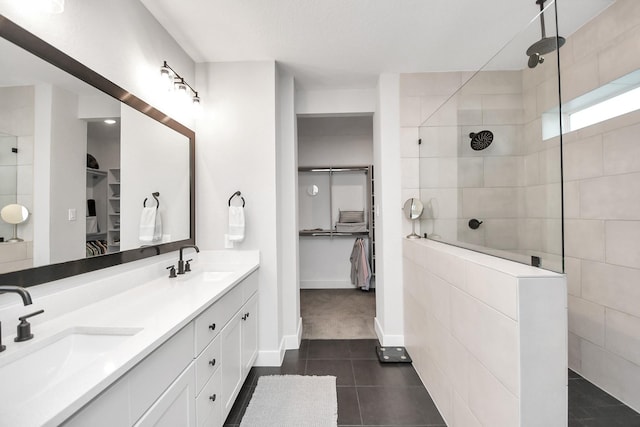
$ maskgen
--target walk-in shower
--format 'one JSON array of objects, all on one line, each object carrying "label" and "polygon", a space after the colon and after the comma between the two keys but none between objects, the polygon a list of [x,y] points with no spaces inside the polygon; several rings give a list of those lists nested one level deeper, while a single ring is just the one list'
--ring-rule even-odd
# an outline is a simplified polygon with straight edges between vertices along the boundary
[{"label": "walk-in shower", "polygon": [[[468,80],[421,124],[419,131],[422,143],[419,147],[419,170],[420,198],[427,209],[420,221],[420,232],[429,238],[557,271],[563,271],[562,187],[560,155],[561,151],[560,130],[552,132],[544,127],[552,126],[559,127],[559,113],[548,113],[559,109],[558,85],[559,80],[557,55],[549,55],[565,39],[557,37],[554,0],[537,0],[541,14],[532,9],[530,22],[497,54]],[[521,57],[525,51],[539,64],[543,55],[547,54],[544,67],[528,67]],[[542,30],[542,39],[531,45],[532,41],[539,36],[539,24]],[[549,25],[545,28],[543,10]],[[469,75],[459,74],[461,80]],[[431,211],[428,206],[439,206]],[[550,138],[546,134],[559,135]]]}]

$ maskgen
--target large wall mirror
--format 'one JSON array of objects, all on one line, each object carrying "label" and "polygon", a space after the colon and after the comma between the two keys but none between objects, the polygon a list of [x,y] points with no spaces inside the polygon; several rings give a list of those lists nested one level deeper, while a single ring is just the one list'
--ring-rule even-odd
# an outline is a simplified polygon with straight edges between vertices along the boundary
[{"label": "large wall mirror", "polygon": [[194,159],[195,135],[192,131],[0,15],[0,190],[0,208],[20,204],[28,214],[24,220],[15,224],[0,220],[0,284],[30,286],[176,250],[182,245],[195,243]]}]

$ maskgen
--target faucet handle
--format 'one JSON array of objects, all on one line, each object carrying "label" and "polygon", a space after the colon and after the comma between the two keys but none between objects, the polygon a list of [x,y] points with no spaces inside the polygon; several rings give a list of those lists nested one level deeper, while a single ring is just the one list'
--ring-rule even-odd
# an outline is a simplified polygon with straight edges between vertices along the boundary
[{"label": "faucet handle", "polygon": [[169,270],[169,278],[174,278],[178,277],[176,275],[175,265],[172,265],[165,268]]},{"label": "faucet handle", "polygon": [[189,272],[191,271],[190,262],[194,260],[192,259],[190,259],[185,261],[186,265],[185,263],[185,272]]},{"label": "faucet handle", "polygon": [[17,327],[17,335],[14,341],[16,342],[20,342],[29,340],[33,338],[33,334],[31,332],[31,325],[26,319],[43,313],[45,310],[38,310],[38,311],[19,317],[20,323]]}]

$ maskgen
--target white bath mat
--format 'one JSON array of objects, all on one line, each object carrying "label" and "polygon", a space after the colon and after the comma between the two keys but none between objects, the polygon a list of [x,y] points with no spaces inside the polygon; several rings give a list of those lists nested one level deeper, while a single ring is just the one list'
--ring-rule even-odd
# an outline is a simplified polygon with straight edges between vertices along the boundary
[{"label": "white bath mat", "polygon": [[284,375],[282,376],[263,376],[258,379],[257,385],[241,423],[241,427],[337,427],[337,403],[336,376],[316,376]]}]

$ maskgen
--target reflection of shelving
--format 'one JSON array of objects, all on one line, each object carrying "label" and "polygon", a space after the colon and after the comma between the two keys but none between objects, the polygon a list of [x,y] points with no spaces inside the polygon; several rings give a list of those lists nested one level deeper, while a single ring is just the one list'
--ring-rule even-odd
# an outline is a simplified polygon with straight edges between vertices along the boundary
[{"label": "reflection of shelving", "polygon": [[[106,216],[107,204],[106,198],[107,190],[107,172],[98,169],[86,168],[86,200],[91,199],[95,201],[96,216],[92,218],[87,217],[87,225],[93,224],[97,230],[88,233],[89,229],[85,231],[86,235],[85,242],[104,241],[107,237],[107,220]],[[87,256],[93,256],[101,254],[100,250],[103,246],[97,245],[94,251],[87,251]]]},{"label": "reflection of shelving", "polygon": [[120,248],[120,168],[113,168],[108,170],[108,200],[109,204],[108,209],[108,220],[107,239],[109,247],[109,252],[117,252]]}]

